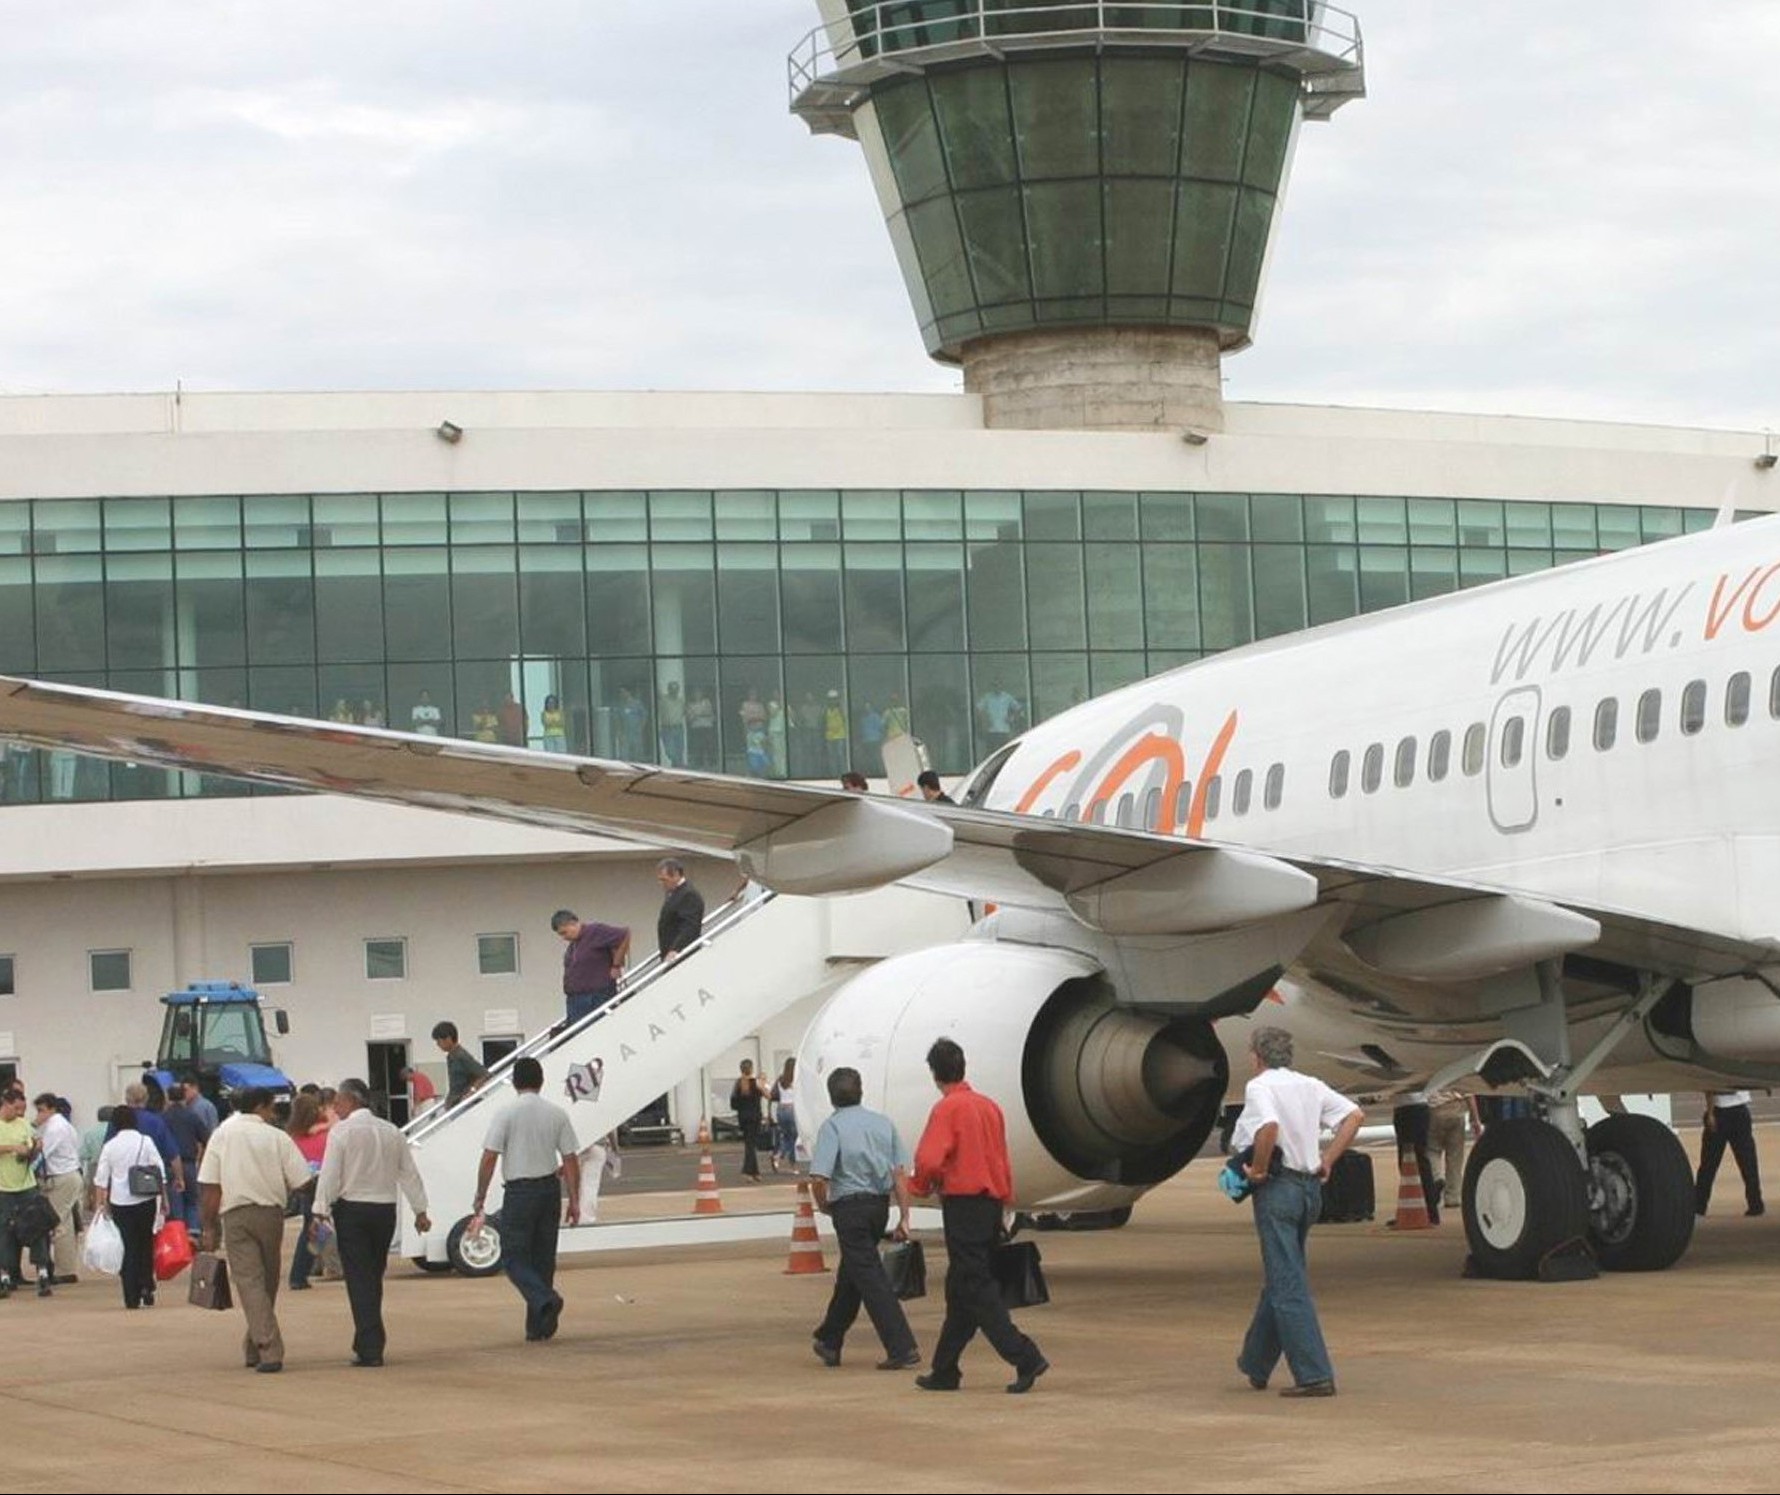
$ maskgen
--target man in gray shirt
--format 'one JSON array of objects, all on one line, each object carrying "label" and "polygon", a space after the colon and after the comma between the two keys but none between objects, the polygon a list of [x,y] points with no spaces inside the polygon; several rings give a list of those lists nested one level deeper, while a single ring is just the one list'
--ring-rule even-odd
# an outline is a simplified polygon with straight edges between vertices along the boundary
[{"label": "man in gray shirt", "polygon": [[886,1231],[892,1193],[901,1212],[895,1238],[906,1241],[911,1217],[907,1180],[910,1155],[889,1117],[863,1107],[861,1077],[853,1068],[838,1068],[828,1076],[827,1089],[834,1111],[819,1130],[812,1155],[811,1174],[815,1203],[833,1220],[841,1257],[834,1290],[824,1320],[814,1332],[812,1351],[829,1367],[839,1366],[843,1341],[863,1304],[886,1352],[878,1370],[903,1370],[919,1365],[922,1358],[902,1307],[893,1290],[878,1252],[878,1243]]},{"label": "man in gray shirt", "polygon": [[482,1230],[485,1203],[497,1159],[502,1167],[504,1199],[500,1214],[501,1265],[526,1302],[526,1339],[535,1343],[554,1337],[565,1301],[554,1290],[559,1221],[565,1186],[568,1200],[567,1222],[574,1227],[580,1220],[580,1184],[579,1145],[566,1111],[542,1098],[543,1066],[530,1056],[518,1059],[511,1070],[517,1101],[491,1121],[479,1167],[471,1232]]}]

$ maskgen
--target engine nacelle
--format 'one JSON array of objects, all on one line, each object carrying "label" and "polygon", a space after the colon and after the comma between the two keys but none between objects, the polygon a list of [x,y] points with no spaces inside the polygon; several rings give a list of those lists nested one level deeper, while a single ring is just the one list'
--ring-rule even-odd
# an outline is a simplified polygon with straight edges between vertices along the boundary
[{"label": "engine nacelle", "polygon": [[924,1059],[934,1040],[950,1036],[964,1047],[971,1086],[999,1102],[1005,1114],[1018,1204],[1023,1209],[1099,1210],[1126,1205],[1177,1171],[1198,1152],[1216,1122],[1228,1079],[1225,1055],[1208,1022],[1160,1015],[1120,1005],[1101,967],[1082,954],[1051,948],[968,940],[882,961],[846,985],[816,1017],[804,1039],[798,1063],[800,1124],[814,1130],[829,1113],[825,1079],[836,1067],[855,1067],[863,1079],[866,1104],[889,1112],[912,1150],[937,1096]]}]

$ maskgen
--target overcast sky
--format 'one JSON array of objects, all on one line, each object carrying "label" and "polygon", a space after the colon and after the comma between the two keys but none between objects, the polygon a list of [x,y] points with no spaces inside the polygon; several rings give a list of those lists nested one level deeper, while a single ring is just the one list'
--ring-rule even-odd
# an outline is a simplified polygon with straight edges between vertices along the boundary
[{"label": "overcast sky", "polygon": [[[277,7],[258,0],[0,0],[0,392],[161,389],[516,387],[953,390],[958,375],[926,360],[857,146],[808,134],[786,111],[785,55],[816,19],[814,0],[315,0]],[[1348,0],[1365,27],[1370,97],[1303,131],[1255,347],[1226,363],[1231,397],[1780,427],[1777,315],[1780,2]]]}]

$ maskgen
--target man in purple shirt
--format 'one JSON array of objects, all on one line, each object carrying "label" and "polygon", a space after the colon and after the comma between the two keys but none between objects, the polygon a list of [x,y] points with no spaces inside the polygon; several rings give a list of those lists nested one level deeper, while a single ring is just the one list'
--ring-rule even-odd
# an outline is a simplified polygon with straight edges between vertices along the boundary
[{"label": "man in purple shirt", "polygon": [[581,920],[574,912],[563,908],[552,916],[551,927],[567,944],[564,962],[564,987],[567,1023],[574,1024],[616,995],[618,981],[629,956],[630,932],[628,928]]}]

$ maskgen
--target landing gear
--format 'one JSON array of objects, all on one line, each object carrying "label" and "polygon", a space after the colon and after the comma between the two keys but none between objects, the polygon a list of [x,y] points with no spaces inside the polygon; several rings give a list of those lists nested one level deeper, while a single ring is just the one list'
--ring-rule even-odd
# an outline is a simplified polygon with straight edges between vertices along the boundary
[{"label": "landing gear", "polygon": [[1463,1193],[1464,1225],[1476,1275],[1520,1281],[1537,1277],[1555,1254],[1579,1244],[1586,1235],[1589,1217],[1588,1185],[1570,1141],[1553,1125],[1529,1118],[1518,1118],[1489,1125],[1474,1148],[1466,1169]]},{"label": "landing gear", "polygon": [[451,1266],[462,1275],[473,1277],[485,1277],[497,1274],[501,1268],[500,1217],[496,1214],[485,1218],[480,1232],[471,1233],[469,1229],[473,1216],[466,1216],[451,1227],[447,1240],[447,1253]]},{"label": "landing gear", "polygon": [[1692,1169],[1684,1148],[1670,1129],[1650,1116],[1612,1115],[1589,1128],[1585,1136],[1590,1165],[1590,1240],[1602,1268],[1617,1271],[1653,1271],[1667,1269],[1683,1255],[1691,1240],[1695,1220]]},{"label": "landing gear", "polygon": [[1523,1082],[1542,1119],[1518,1118],[1487,1127],[1467,1166],[1462,1205],[1473,1275],[1509,1279],[1567,1280],[1596,1275],[1594,1270],[1643,1271],[1667,1269],[1685,1252],[1694,1226],[1692,1174],[1685,1152],[1670,1130],[1652,1118],[1617,1114],[1584,1131],[1578,1101],[1581,1087],[1623,1038],[1667,994],[1672,982],[1646,976],[1635,999],[1585,1056],[1572,1062],[1564,991],[1559,963],[1548,959],[1531,972],[1537,979],[1537,1000],[1506,1008],[1502,1017],[1508,1035],[1480,1056],[1433,1077],[1428,1088],[1437,1089],[1471,1069],[1494,1085]]}]

